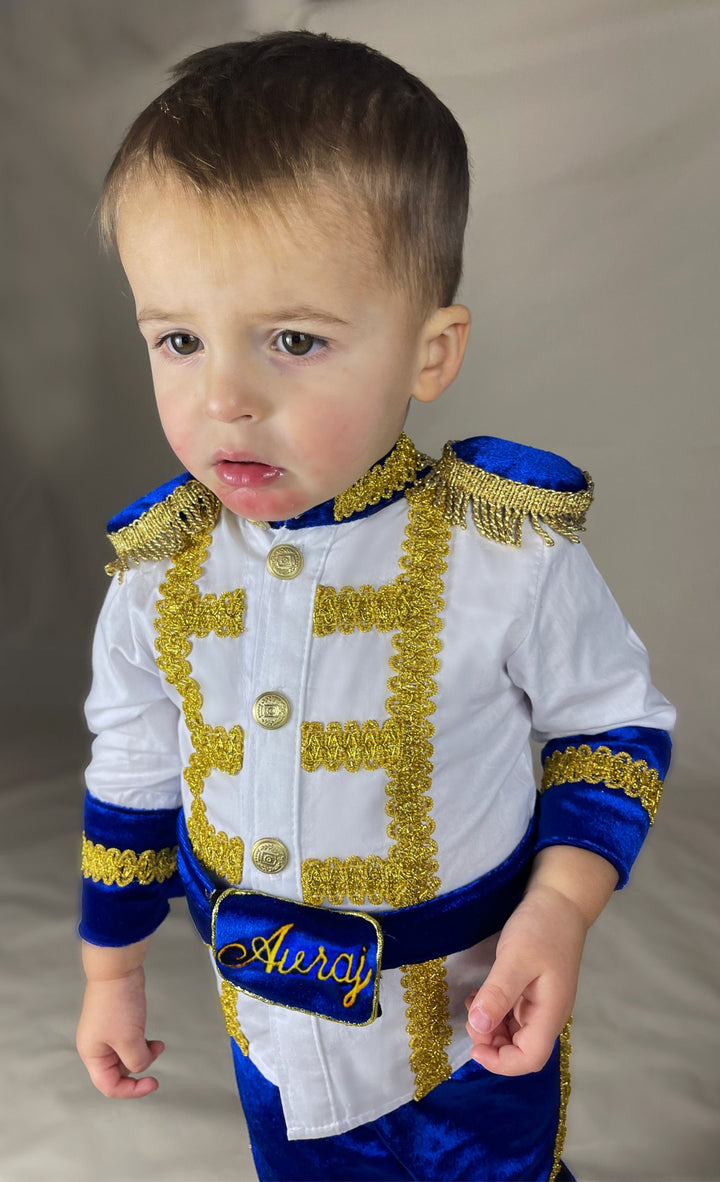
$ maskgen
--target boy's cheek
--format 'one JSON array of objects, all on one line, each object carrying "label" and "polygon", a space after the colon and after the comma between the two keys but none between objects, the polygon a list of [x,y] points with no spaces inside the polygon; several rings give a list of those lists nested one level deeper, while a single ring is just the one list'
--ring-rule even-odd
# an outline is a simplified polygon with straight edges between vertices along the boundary
[{"label": "boy's cheek", "polygon": [[194,459],[198,448],[193,448],[193,432],[187,427],[174,424],[173,420],[161,414],[161,424],[168,443],[175,454],[187,469],[194,473]]}]

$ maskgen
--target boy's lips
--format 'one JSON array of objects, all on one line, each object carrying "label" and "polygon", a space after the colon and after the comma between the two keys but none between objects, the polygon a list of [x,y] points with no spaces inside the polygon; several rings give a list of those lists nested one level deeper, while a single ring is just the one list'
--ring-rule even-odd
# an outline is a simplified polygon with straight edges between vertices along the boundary
[{"label": "boy's lips", "polygon": [[274,480],[282,475],[283,469],[268,464],[257,457],[248,453],[237,453],[221,451],[217,453],[212,462],[216,472],[223,483],[232,487],[256,487]]}]

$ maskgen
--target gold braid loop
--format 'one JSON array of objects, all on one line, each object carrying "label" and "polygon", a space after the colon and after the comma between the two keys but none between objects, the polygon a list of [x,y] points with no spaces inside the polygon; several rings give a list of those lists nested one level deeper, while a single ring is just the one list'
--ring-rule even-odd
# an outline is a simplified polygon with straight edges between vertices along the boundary
[{"label": "gold braid loop", "polygon": [[412,609],[412,596],[408,583],[397,581],[376,589],[369,585],[364,585],[357,589],[347,586],[338,591],[334,588],[321,585],[316,590],[313,618],[313,630],[316,637],[324,637],[338,631],[342,634],[349,634],[356,630],[367,633],[374,628],[381,632],[388,632],[402,627]]},{"label": "gold braid loop", "polygon": [[585,743],[578,747],[568,746],[564,751],[556,750],[545,760],[541,791],[563,784],[585,782],[592,784],[602,784],[609,789],[620,790],[630,797],[638,798],[649,815],[650,824],[653,824],[662,792],[663,783],[656,770],[648,766],[646,760],[634,760],[630,754],[625,752],[613,752],[606,746],[592,748]]},{"label": "gold braid loop", "polygon": [[198,481],[192,480],[177,488],[167,497],[150,508],[131,523],[108,535],[117,555],[116,560],[104,567],[110,577],[118,573],[120,582],[131,563],[137,565],[143,561],[173,558],[183,551],[198,533],[212,529],[219,514],[220,503],[216,496]]},{"label": "gold braid loop", "polygon": [[578,542],[577,532],[584,530],[587,511],[593,499],[593,483],[588,473],[583,472],[588,488],[577,492],[561,491],[538,488],[494,474],[457,458],[450,442],[444,446],[442,458],[423,481],[423,486],[433,490],[436,504],[450,524],[465,528],[468,504],[478,532],[491,540],[520,547],[523,522],[528,516],[533,527],[550,547],[554,543],[544,526],[574,542]]}]

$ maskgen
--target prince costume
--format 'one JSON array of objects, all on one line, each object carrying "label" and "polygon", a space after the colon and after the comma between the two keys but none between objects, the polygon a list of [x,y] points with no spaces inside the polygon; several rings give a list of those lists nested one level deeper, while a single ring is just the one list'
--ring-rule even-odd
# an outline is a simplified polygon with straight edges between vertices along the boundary
[{"label": "prince costume", "polygon": [[[196,927],[211,950],[260,1178],[350,1177],[333,1160],[333,1146],[347,1144],[360,1163],[356,1177],[539,1179],[569,1178],[560,1160],[569,1087],[567,1030],[543,1071],[517,1079],[493,1076],[471,1060],[464,999],[480,985],[493,963],[497,934],[522,897],[534,853],[548,845],[572,844],[600,853],[617,868],[622,886],[654,816],[669,758],[673,708],[650,683],[647,656],[576,536],[592,498],[590,477],[556,455],[484,436],[447,445],[438,463],[420,454],[404,434],[389,455],[345,493],[286,522],[251,522],[234,515],[188,473],[137,502],[110,523],[116,574],[99,620],[87,717],[96,738],[87,778],[81,935],[92,943],[118,946],[144,939],[164,920],[170,896],[185,893]],[[543,789],[537,794],[530,756],[530,737],[543,744]],[[394,1145],[392,1171],[376,1146]],[[285,1165],[289,1146],[311,1154]],[[322,1173],[311,1150],[328,1145]]]}]

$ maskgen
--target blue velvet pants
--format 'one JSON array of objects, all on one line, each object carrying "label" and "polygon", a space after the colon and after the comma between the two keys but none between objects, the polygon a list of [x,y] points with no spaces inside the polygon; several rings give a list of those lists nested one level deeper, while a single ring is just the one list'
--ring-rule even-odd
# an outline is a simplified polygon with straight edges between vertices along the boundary
[{"label": "blue velvet pants", "polygon": [[[356,1179],[374,1179],[378,1182],[415,1179],[430,1182],[547,1182],[551,1174],[558,1123],[560,1092],[558,1043],[547,1065],[538,1073],[515,1078],[496,1076],[470,1061],[420,1101],[410,1101],[389,1114],[342,1134],[317,1139],[288,1141],[279,1092],[232,1043],[236,1076],[260,1182],[351,1182]],[[573,1175],[562,1165],[556,1182],[573,1182]]]}]

